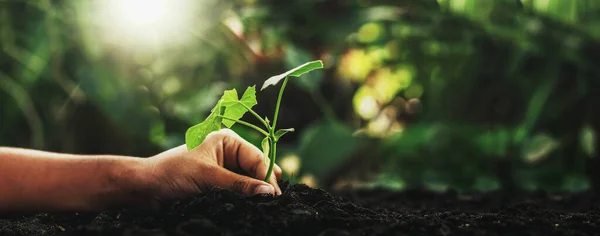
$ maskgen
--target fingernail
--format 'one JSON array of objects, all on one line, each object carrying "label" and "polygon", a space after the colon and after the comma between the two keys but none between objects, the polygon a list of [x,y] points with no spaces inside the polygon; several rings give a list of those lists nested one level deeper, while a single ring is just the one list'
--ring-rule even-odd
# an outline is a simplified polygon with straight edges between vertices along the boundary
[{"label": "fingernail", "polygon": [[257,194],[273,194],[274,190],[272,186],[266,185],[262,185],[257,188],[255,192]]}]

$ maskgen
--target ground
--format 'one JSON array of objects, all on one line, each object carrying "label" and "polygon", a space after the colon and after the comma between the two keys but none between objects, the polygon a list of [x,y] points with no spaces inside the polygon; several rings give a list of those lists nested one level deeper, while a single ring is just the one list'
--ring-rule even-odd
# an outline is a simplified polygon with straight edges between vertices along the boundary
[{"label": "ground", "polygon": [[348,190],[331,193],[301,185],[292,185],[285,183],[281,185],[285,193],[280,197],[261,196],[243,197],[228,191],[216,189],[195,198],[168,204],[161,210],[156,212],[127,209],[96,214],[42,214],[26,216],[0,216],[0,236],[27,235],[228,235],[399,235],[600,235],[600,201],[592,192],[552,194],[541,191],[524,194],[509,194],[502,192],[492,192],[481,194],[459,194],[453,191],[439,192],[412,190],[397,192],[380,189],[362,190]]}]

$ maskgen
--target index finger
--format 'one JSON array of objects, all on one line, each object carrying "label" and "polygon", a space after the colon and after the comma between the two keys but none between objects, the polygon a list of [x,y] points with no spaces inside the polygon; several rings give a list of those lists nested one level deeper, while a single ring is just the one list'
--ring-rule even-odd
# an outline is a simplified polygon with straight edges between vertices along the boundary
[{"label": "index finger", "polygon": [[[263,152],[255,146],[247,141],[231,130],[227,129],[224,129],[220,131],[223,135],[223,162],[225,167],[229,169],[234,168],[239,168],[253,177],[261,180],[265,180],[268,170],[268,166],[265,162],[265,158]],[[281,190],[277,183],[276,174],[272,174],[268,182],[274,186],[277,194],[281,194]]]}]

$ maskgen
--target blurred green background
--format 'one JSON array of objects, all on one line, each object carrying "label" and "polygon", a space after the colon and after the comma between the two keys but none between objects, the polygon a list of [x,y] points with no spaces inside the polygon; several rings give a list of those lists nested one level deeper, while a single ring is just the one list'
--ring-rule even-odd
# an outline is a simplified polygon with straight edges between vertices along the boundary
[{"label": "blurred green background", "polygon": [[[279,124],[281,128],[294,127],[298,132],[284,136],[278,161],[291,181],[323,187],[358,187],[383,186],[392,188],[423,187],[438,190],[453,188],[460,190],[528,189],[567,190],[600,189],[600,161],[598,157],[600,122],[600,68],[600,0],[409,0],[170,0],[0,0],[0,145],[82,154],[107,153],[147,157],[184,143],[186,128],[204,120],[224,90],[262,84],[263,80],[311,60],[322,59],[326,68],[291,81],[284,95]],[[272,117],[278,89],[270,88],[257,94],[259,103],[255,110],[264,116]],[[262,139],[258,133],[238,125],[234,130],[257,146]],[[246,115],[245,120],[257,124],[253,117]]]}]

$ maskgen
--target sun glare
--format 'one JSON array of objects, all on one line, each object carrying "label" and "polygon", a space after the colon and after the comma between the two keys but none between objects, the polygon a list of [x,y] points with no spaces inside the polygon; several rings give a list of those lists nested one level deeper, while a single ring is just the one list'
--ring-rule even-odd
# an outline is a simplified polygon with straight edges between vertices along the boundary
[{"label": "sun glare", "polygon": [[182,0],[105,0],[99,2],[96,9],[97,13],[97,21],[103,29],[103,37],[113,43],[125,44],[129,46],[134,45],[141,45],[149,43],[154,44],[167,41],[174,41],[186,34],[186,30],[191,30],[197,15],[194,10],[198,8],[197,3],[202,1]]},{"label": "sun glare", "polygon": [[115,4],[115,12],[117,17],[121,17],[124,22],[134,27],[151,27],[156,24],[160,25],[162,21],[168,20],[171,16],[169,16],[169,5],[167,0],[126,0],[124,1],[117,1]]}]

